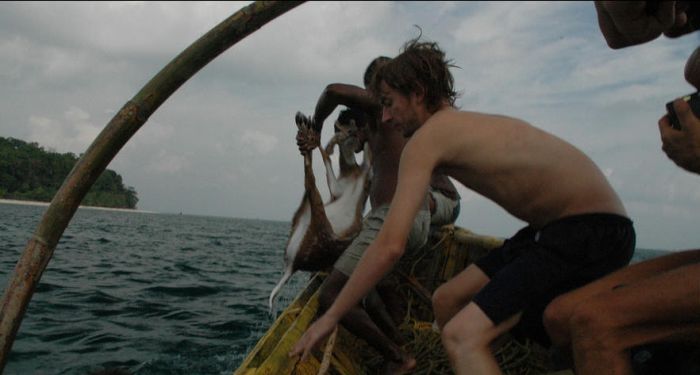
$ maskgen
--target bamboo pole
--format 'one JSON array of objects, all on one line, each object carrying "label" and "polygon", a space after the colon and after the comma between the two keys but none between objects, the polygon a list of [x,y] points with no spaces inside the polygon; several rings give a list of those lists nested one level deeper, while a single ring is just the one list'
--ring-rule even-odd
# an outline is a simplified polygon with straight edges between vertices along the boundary
[{"label": "bamboo pole", "polygon": [[26,246],[5,289],[0,310],[0,373],[4,368],[14,340],[31,297],[64,231],[86,193],[118,152],[164,101],[185,82],[208,63],[230,47],[272,20],[299,5],[304,1],[257,1],[241,9],[212,29],[179,54],[148,82],[110,121],[89,147],[73,168],[54,197],[32,237]]}]

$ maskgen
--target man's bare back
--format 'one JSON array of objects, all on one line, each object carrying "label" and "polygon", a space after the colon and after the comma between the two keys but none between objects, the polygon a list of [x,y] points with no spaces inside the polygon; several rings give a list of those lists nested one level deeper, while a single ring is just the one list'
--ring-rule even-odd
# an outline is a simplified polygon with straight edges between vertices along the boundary
[{"label": "man's bare back", "polygon": [[397,172],[401,154],[407,141],[400,128],[379,124],[368,128],[368,140],[370,151],[373,156],[372,175],[370,190],[370,202],[372,207],[379,207],[382,205],[390,203],[396,188],[397,180]]},{"label": "man's bare back", "polygon": [[[492,200],[513,215],[535,227],[540,227],[561,217],[593,212],[599,212],[626,215],[623,205],[599,168],[584,154],[572,145],[553,135],[544,132],[520,120],[509,117],[473,112],[467,112],[446,108],[434,114],[415,134],[407,145],[405,153],[433,163],[438,170],[458,180],[467,187]],[[406,161],[406,169],[410,171],[413,163]]]}]

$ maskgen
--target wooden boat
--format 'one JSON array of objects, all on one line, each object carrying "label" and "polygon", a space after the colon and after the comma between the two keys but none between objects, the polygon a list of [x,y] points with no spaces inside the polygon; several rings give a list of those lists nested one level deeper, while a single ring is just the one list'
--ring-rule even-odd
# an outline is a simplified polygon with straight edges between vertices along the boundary
[{"label": "wooden boat", "polygon": [[[392,276],[399,286],[398,290],[408,303],[408,312],[399,330],[409,339],[405,349],[415,355],[418,364],[414,374],[448,374],[452,371],[441,344],[439,334],[432,329],[433,318],[430,300],[431,292],[475,260],[502,243],[502,239],[480,235],[455,226],[446,226],[435,231],[419,259],[407,259],[397,266]],[[368,374],[377,373],[381,365],[381,357],[361,339],[357,338],[340,326],[321,348],[310,358],[301,363],[298,357],[290,358],[288,353],[315,317],[318,306],[318,289],[326,275],[322,273],[315,273],[306,286],[280,315],[254,347],[234,374],[238,375],[269,374]],[[503,337],[495,346],[494,352],[505,374],[547,374],[550,363],[547,351],[533,342],[519,342],[510,337]],[[573,374],[569,369],[552,374]]]}]

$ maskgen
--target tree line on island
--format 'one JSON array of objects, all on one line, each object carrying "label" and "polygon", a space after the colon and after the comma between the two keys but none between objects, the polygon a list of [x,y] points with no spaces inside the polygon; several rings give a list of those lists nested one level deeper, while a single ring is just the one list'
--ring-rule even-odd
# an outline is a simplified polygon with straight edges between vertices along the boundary
[{"label": "tree line on island", "polygon": [[[79,158],[73,153],[59,153],[46,150],[38,144],[34,142],[29,143],[18,139],[0,137],[0,198],[8,199],[50,202]],[[133,187],[125,187],[121,176],[112,170],[106,169],[96,181],[82,201],[81,205],[115,208],[122,208],[135,209],[138,201],[137,193]]]}]

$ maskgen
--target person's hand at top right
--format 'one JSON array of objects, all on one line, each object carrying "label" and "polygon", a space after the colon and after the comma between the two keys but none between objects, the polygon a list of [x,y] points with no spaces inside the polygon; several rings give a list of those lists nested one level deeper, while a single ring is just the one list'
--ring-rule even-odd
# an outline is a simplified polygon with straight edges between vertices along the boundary
[{"label": "person's hand at top right", "polygon": [[673,106],[681,126],[681,130],[673,129],[668,116],[664,115],[658,122],[659,129],[662,142],[662,149],[673,162],[680,167],[690,172],[700,174],[700,120],[697,116],[691,109],[688,103],[681,99],[678,99],[673,102]]},{"label": "person's hand at top right", "polygon": [[599,26],[609,46],[614,49],[618,49],[651,41],[661,35],[662,33],[670,37],[678,37],[694,30],[688,24],[688,17],[686,13],[688,2],[670,1],[595,1],[595,6],[598,16]]}]

